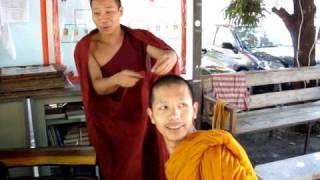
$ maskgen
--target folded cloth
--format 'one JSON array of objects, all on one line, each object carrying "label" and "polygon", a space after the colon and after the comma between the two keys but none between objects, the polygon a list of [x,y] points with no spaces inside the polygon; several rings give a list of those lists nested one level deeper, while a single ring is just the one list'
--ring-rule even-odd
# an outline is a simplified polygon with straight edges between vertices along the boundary
[{"label": "folded cloth", "polygon": [[245,151],[239,143],[234,139],[230,133],[222,130],[212,130],[210,131],[198,131],[189,135],[181,142],[177,146],[166,163],[166,175],[168,180],[184,180],[188,179],[193,180],[257,180],[256,175],[249,159]]},{"label": "folded cloth", "polygon": [[230,126],[229,121],[230,113],[224,109],[226,104],[223,100],[219,99],[215,102],[213,113],[213,117],[212,128],[215,129],[229,129]]},{"label": "folded cloth", "polygon": [[218,99],[224,100],[227,104],[235,105],[239,111],[248,109],[248,94],[249,94],[247,89],[245,76],[244,72],[240,72],[236,73],[225,73],[213,74],[211,75],[212,79],[212,86],[213,92],[212,92],[215,98]]}]

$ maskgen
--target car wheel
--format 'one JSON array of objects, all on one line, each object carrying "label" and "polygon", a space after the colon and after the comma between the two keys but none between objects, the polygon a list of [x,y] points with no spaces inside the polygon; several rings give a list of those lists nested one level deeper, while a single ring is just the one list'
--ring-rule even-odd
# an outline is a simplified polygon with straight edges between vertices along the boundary
[{"label": "car wheel", "polygon": [[249,70],[245,67],[239,67],[236,71],[238,72],[243,71],[247,71]]}]

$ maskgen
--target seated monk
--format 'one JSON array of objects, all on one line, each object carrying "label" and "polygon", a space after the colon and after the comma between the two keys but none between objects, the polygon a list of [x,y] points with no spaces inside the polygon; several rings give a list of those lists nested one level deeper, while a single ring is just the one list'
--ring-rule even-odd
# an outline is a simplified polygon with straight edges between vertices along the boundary
[{"label": "seated monk", "polygon": [[165,166],[166,175],[168,180],[183,180],[187,179],[198,180],[220,180],[224,179],[231,180],[256,180],[257,178],[250,161],[245,151],[242,147],[233,137],[230,133],[220,130],[196,131],[193,124],[198,110],[198,104],[193,101],[192,89],[186,80],[176,75],[165,75],[159,79],[153,84],[150,96],[150,104],[148,110],[148,114],[152,122],[157,128],[162,135],[166,144],[170,157]]}]

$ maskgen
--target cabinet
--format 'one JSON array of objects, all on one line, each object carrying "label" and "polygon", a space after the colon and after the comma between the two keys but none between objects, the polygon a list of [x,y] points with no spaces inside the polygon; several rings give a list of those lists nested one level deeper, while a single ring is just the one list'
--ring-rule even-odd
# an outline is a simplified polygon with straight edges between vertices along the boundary
[{"label": "cabinet", "polygon": [[[82,100],[79,86],[74,86],[76,87],[56,90],[49,90],[44,93],[36,93],[29,96],[31,106],[31,111],[28,116],[32,118],[34,131],[35,145],[37,147],[46,147],[51,145],[51,144],[48,138],[48,130],[52,127],[65,129],[63,134],[66,134],[66,129],[79,126],[85,127],[85,119],[83,114],[79,113],[76,115],[69,113],[70,117],[53,118],[48,118],[46,112],[46,108],[51,105],[72,104],[77,104],[81,106]],[[15,148],[30,147],[30,140],[29,135],[27,107],[26,103],[27,98],[25,97],[6,98],[1,98],[0,105],[0,148]],[[63,173],[74,173],[72,171],[80,175],[86,175],[90,176],[95,174],[95,167],[70,168],[52,167],[41,167],[40,172],[41,175],[47,175]],[[32,171],[28,168],[22,170],[20,169],[10,172],[10,174],[19,175],[30,175]],[[82,116],[77,117],[78,115]]]},{"label": "cabinet", "polygon": [[[1,101],[0,104],[0,149],[13,148],[23,148],[29,146],[28,130],[28,126],[26,118],[26,111],[25,100],[25,98],[18,99],[7,101]],[[26,168],[10,168],[10,173],[20,176],[21,175],[27,175],[31,174],[31,170]]]},{"label": "cabinet", "polygon": [[83,119],[76,119],[72,120],[64,118],[50,119],[46,119],[46,113],[45,109],[47,105],[54,104],[68,103],[77,102],[82,102],[81,97],[79,93],[75,92],[70,92],[72,93],[68,93],[57,96],[49,97],[44,97],[34,98],[32,104],[33,110],[32,114],[35,116],[33,116],[34,122],[35,136],[36,146],[41,147],[45,147],[49,145],[48,136],[48,126],[75,123],[79,122],[79,123],[83,122]]},{"label": "cabinet", "polygon": [[[75,114],[70,113],[69,105],[76,106],[80,107],[75,111],[81,110],[82,101],[79,88],[76,87],[72,89],[67,89],[63,92],[49,96],[33,97],[32,100],[32,112],[34,126],[35,136],[36,147],[56,146],[64,146],[64,139],[69,130],[79,129],[84,132],[85,126],[85,118],[83,112],[78,112]],[[59,167],[52,167],[42,167],[40,170],[41,175],[50,175],[73,174],[91,176],[95,174],[95,167],[79,167],[75,168]],[[62,111],[55,113],[50,113],[49,109],[56,109],[63,109]],[[56,139],[60,136],[60,140]],[[54,144],[52,139],[54,139]],[[73,143],[74,146],[76,143]],[[89,142],[87,138],[87,142]]]},{"label": "cabinet", "polygon": [[28,141],[27,130],[28,129],[26,121],[26,115],[25,117],[26,112],[25,103],[24,99],[19,99],[19,100],[3,102],[0,103],[0,147],[1,149],[8,148],[17,148],[28,147],[29,143]]}]

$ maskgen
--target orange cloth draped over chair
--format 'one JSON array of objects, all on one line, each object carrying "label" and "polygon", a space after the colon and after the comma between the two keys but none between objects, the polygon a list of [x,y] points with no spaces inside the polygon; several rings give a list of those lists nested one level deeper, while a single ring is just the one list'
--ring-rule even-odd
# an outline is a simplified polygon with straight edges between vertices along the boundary
[{"label": "orange cloth draped over chair", "polygon": [[213,120],[212,125],[213,129],[229,129],[230,124],[228,124],[232,122],[228,122],[230,118],[230,112],[226,111],[225,109],[226,103],[222,100],[218,99],[215,104],[213,112],[214,112],[213,116]]},{"label": "orange cloth draped over chair", "polygon": [[257,180],[256,175],[245,151],[238,142],[234,139],[230,133],[220,130],[215,130],[211,131],[199,131],[191,134],[178,145],[168,161],[166,163],[166,175],[168,180],[184,180],[188,179],[197,180]]}]

